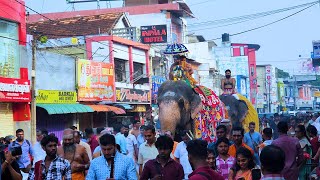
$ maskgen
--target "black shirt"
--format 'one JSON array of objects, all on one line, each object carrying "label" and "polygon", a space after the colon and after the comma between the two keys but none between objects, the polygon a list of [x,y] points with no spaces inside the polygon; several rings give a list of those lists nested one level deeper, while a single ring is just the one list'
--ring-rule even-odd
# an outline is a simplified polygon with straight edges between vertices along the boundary
[{"label": "black shirt", "polygon": [[[1,178],[2,180],[6,180],[13,179],[10,172],[9,168],[8,167],[2,172],[1,170]],[[15,161],[14,160],[11,164],[12,168],[18,173],[21,174],[18,163]],[[3,162],[4,164],[5,162],[5,158],[3,150],[1,153],[0,151],[0,156],[1,166]]]}]

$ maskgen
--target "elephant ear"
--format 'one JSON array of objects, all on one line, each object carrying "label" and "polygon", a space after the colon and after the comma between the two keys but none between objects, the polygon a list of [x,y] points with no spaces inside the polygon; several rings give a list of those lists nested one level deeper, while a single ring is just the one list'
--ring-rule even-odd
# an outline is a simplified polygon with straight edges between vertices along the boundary
[{"label": "elephant ear", "polygon": [[194,119],[195,119],[196,116],[200,111],[203,107],[200,96],[198,94],[194,93],[191,100],[191,118]]},{"label": "elephant ear", "polygon": [[246,101],[239,100],[238,109],[238,118],[240,121],[241,122],[243,121],[246,116],[248,112],[248,107],[246,103],[244,102]]}]

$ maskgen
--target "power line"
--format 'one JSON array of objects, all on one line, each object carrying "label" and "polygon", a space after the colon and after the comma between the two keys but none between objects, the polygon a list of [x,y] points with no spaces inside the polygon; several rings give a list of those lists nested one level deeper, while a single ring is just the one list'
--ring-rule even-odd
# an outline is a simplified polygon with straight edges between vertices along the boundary
[{"label": "power line", "polygon": [[[230,34],[230,36],[234,36],[242,34],[256,30],[266,27],[279,22],[289,18],[302,12],[312,7],[318,3],[315,3],[311,5],[298,11],[283,18],[277,20],[270,23],[264,24],[266,25],[259,26],[255,28],[250,29],[236,33],[232,34]],[[218,38],[211,39],[211,41],[217,40],[222,38],[220,37]]]},{"label": "power line", "polygon": [[213,2],[215,0],[208,0],[201,2],[188,5],[191,6],[189,7],[194,6],[207,3],[208,2]]},{"label": "power line", "polygon": [[0,35],[1,38],[7,39],[19,42],[26,43],[28,43],[26,41],[22,41],[17,39],[12,38]]},{"label": "power line", "polygon": [[268,11],[252,14],[235,17],[222,19],[210,21],[206,21],[197,23],[188,24],[188,27],[191,28],[196,25],[195,29],[196,28],[203,25],[206,26],[210,25],[211,24],[224,24],[237,21],[246,20],[250,20],[259,18],[275,14],[280,13],[291,10],[304,7],[318,3],[318,1],[314,1],[314,2],[307,3],[290,7]]},{"label": "power line", "polygon": [[[17,0],[14,0],[17,2],[30,10],[45,18],[52,22],[56,22],[55,21],[44,15],[33,9],[22,3]],[[87,37],[86,38],[98,43],[103,45],[105,46],[109,46],[106,44],[102,43],[98,41],[95,41],[94,39]],[[122,49],[115,48],[113,49],[117,49],[117,50],[129,53],[129,51],[122,50]],[[142,56],[144,57],[145,55],[134,53],[131,54]],[[83,36],[82,34],[81,36]]]}]

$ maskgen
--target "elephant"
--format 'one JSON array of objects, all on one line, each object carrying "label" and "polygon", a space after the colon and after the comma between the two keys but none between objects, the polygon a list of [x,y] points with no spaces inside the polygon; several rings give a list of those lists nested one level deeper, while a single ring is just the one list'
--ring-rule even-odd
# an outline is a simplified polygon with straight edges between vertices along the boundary
[{"label": "elephant", "polygon": [[158,90],[158,95],[159,117],[161,129],[163,131],[170,131],[174,134],[179,134],[180,131],[184,130],[188,130],[192,132],[195,138],[201,138],[208,141],[212,141],[213,136],[215,128],[218,122],[225,118],[225,110],[224,105],[213,91],[203,86],[197,86],[193,88],[184,81],[182,80],[176,81],[168,80],[162,84]]},{"label": "elephant", "polygon": [[259,122],[257,113],[249,100],[245,97],[239,94],[235,95],[221,95],[220,98],[211,90],[203,86],[197,86],[193,88],[183,80],[177,81],[168,80],[161,85],[158,91],[158,95],[159,117],[161,129],[163,131],[169,131],[178,136],[182,130],[188,130],[192,132],[195,138],[201,138],[209,142],[213,141],[215,128],[221,120],[230,118],[233,126],[239,126],[244,128],[247,133],[248,131],[249,122],[256,122],[256,132],[259,128]]},{"label": "elephant", "polygon": [[243,101],[239,100],[233,95],[220,95],[219,98],[225,105],[228,112],[228,119],[232,122],[232,126],[234,127],[237,126],[241,126],[241,123],[244,119],[247,114],[248,110],[247,104]]},{"label": "elephant", "polygon": [[255,131],[259,132],[259,121],[257,112],[251,102],[244,96],[240,94],[226,95],[225,96],[224,94],[219,96],[219,99],[225,104],[226,108],[228,111],[228,117],[231,121],[232,122],[232,126],[239,126],[244,128],[245,132],[249,131],[248,127],[250,122],[255,122],[256,126],[255,127]]}]

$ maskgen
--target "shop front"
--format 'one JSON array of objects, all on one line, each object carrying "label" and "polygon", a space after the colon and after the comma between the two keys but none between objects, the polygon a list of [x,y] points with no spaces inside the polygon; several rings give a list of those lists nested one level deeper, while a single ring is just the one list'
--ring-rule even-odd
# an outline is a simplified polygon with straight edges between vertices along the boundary
[{"label": "shop front", "polygon": [[[14,135],[16,129],[21,127],[21,123],[29,123],[31,118],[30,117],[30,109],[29,104],[31,100],[30,85],[30,81],[26,79],[4,78],[0,76],[0,125],[1,123],[0,138],[9,135]],[[24,128],[27,136],[28,129]]]},{"label": "shop front", "polygon": [[24,1],[19,0],[15,1],[1,1],[0,6],[0,80],[0,137],[8,135],[14,135],[17,128],[21,128],[25,130],[25,134],[26,138],[30,138],[30,108],[28,104],[31,100],[30,87],[30,82],[28,79],[28,72],[26,68],[21,68],[20,62],[25,62],[23,58],[25,58],[20,56],[25,50],[26,40],[26,21]]},{"label": "shop front", "polygon": [[53,133],[60,139],[62,138],[63,130],[73,125],[79,126],[79,118],[82,114],[87,113],[91,114],[95,111],[91,107],[77,103],[77,93],[74,91],[47,90],[38,90],[38,94],[36,98],[37,108],[37,128],[43,128],[48,129],[49,133]]},{"label": "shop front", "polygon": [[140,120],[141,124],[146,124],[150,123],[149,113],[151,108],[151,95],[150,90],[146,90],[129,88],[120,88],[116,87],[117,106],[122,106],[124,110],[125,108],[126,110],[126,116],[114,116],[113,119],[112,124],[124,124],[128,125],[132,123],[135,120]]},{"label": "shop front", "polygon": [[113,115],[125,114],[126,112],[120,108],[112,106],[115,101],[114,68],[113,64],[109,63],[97,62],[89,60],[79,59],[81,60],[77,60],[77,77],[78,101],[82,104],[86,105],[92,108],[94,112],[89,114],[84,114],[79,117],[79,129],[82,130],[89,127],[93,128],[98,127],[108,127],[108,118]]}]

